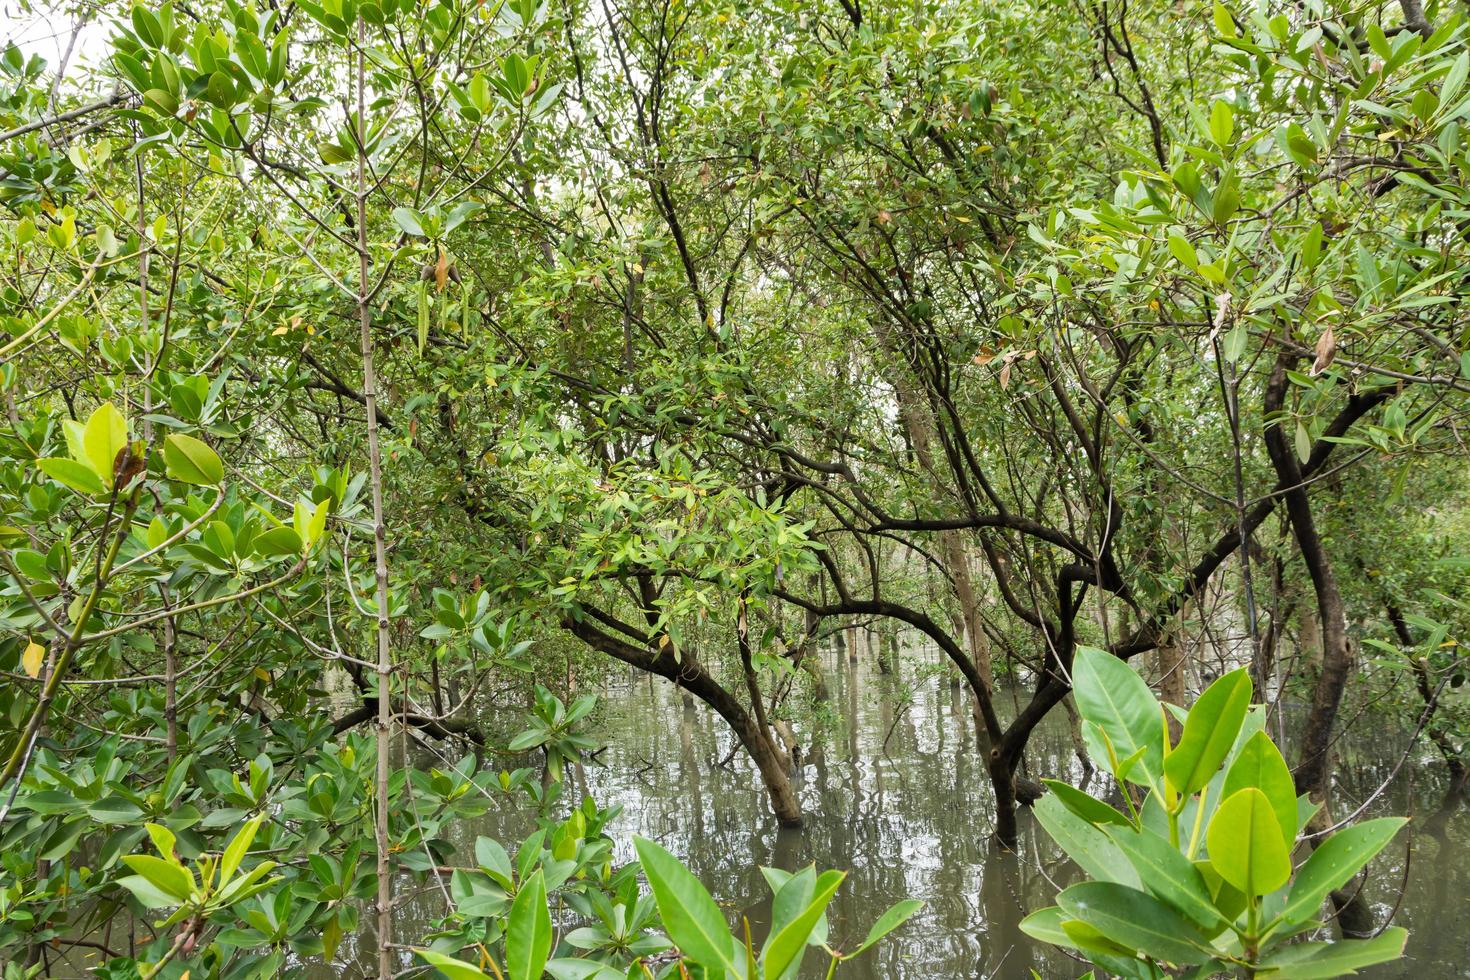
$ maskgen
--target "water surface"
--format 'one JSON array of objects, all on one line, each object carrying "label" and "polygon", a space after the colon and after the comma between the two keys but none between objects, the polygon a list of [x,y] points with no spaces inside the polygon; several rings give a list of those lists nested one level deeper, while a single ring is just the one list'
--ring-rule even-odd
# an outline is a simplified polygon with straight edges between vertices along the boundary
[{"label": "water surface", "polygon": [[[1088,968],[1053,949],[1038,947],[1016,928],[1026,912],[1051,904],[1057,889],[1076,879],[1076,871],[1025,813],[1019,854],[996,853],[989,844],[993,801],[964,691],[951,686],[930,655],[906,655],[896,674],[885,675],[832,652],[824,656],[831,692],[825,736],[801,766],[799,791],[807,823],[801,830],[781,830],[771,814],[757,775],[720,719],[701,705],[685,708],[680,693],[663,680],[639,674],[605,687],[593,729],[608,747],[585,773],[586,789],[601,805],[624,808],[610,830],[627,859],[633,833],[655,838],[684,859],[733,917],[748,916],[758,937],[765,928],[768,893],[757,866],[839,868],[851,871],[831,909],[831,936],[838,946],[854,947],[887,905],[911,895],[928,903],[918,915],[874,951],[838,969],[846,980],[969,978],[1075,978]],[[1407,960],[1363,975],[1422,979],[1470,976],[1470,818],[1463,803],[1442,810],[1445,775],[1431,750],[1404,754],[1408,736],[1362,716],[1339,744],[1337,812],[1350,813],[1388,782],[1365,814],[1411,814],[1413,829],[1376,861],[1364,889],[1382,921],[1396,905],[1394,921],[1411,929]],[[1028,760],[1031,776],[1084,781],[1062,711],[1057,709],[1032,739]],[[524,815],[493,813],[465,829],[467,846],[476,834],[491,834],[510,845],[526,828]],[[426,896],[421,912],[436,915],[443,905]],[[807,976],[822,977],[817,957],[809,954]],[[1106,790],[1094,775],[1094,792]]]}]

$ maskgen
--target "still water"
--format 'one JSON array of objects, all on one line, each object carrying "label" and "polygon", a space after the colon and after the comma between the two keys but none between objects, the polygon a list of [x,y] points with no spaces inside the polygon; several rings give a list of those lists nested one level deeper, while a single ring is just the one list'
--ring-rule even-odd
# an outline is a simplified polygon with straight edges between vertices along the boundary
[{"label": "still water", "polygon": [[[838,946],[854,947],[886,906],[910,895],[928,903],[922,911],[872,952],[838,969],[844,980],[959,978],[1076,978],[1088,967],[1030,941],[1016,927],[1027,912],[1051,904],[1057,889],[1075,879],[1076,872],[1028,815],[1019,855],[997,854],[988,846],[992,801],[966,698],[921,654],[907,657],[893,675],[829,654],[826,663],[831,693],[820,749],[803,759],[799,793],[808,824],[802,830],[781,830],[770,813],[757,775],[720,719],[701,705],[687,707],[669,683],[641,675],[603,689],[593,731],[608,747],[585,772],[585,789],[603,806],[623,806],[610,831],[629,860],[633,833],[655,838],[686,861],[735,921],[747,915],[758,938],[768,914],[768,892],[757,866],[839,868],[850,872],[831,909],[831,937]],[[1381,921],[1397,903],[1396,922],[1411,929],[1407,960],[1363,975],[1421,980],[1470,976],[1470,806],[1442,807],[1446,778],[1432,753],[1415,751],[1365,814],[1412,814],[1411,830],[1373,864],[1365,890]],[[1408,738],[1363,717],[1339,744],[1338,812],[1350,813],[1381,786],[1403,757]],[[1065,715],[1058,709],[1031,741],[1029,774],[1081,782],[1085,776],[1073,752]],[[464,829],[466,853],[476,835],[491,835],[509,844],[526,832],[524,814],[492,813]],[[443,903],[425,901],[424,909],[403,908],[405,930],[441,912]],[[821,977],[816,956],[808,956],[808,974]]]}]

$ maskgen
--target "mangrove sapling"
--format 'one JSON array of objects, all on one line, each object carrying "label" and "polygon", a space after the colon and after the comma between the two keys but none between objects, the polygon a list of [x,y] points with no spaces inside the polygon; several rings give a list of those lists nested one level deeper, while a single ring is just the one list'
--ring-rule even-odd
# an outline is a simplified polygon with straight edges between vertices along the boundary
[{"label": "mangrove sapling", "polygon": [[1077,951],[1118,977],[1156,980],[1164,976],[1271,975],[1326,979],[1402,956],[1407,930],[1387,926],[1375,937],[1334,942],[1300,941],[1301,934],[1316,927],[1327,896],[1355,876],[1407,822],[1400,818],[1371,819],[1336,832],[1294,869],[1291,858],[1318,806],[1296,791],[1287,764],[1263,727],[1264,713],[1250,705],[1253,686],[1248,667],[1228,672],[1209,686],[1187,713],[1177,708],[1183,730],[1176,743],[1169,734],[1167,710],[1124,662],[1099,649],[1081,648],[1074,669],[1075,690],[1087,737],[1118,783],[1145,791],[1141,804],[1125,789],[1124,812],[1063,782],[1049,781],[1051,792],[1036,804],[1037,819],[1090,879],[1062,890],[1055,906],[1030,914],[1021,926],[1030,936]]}]

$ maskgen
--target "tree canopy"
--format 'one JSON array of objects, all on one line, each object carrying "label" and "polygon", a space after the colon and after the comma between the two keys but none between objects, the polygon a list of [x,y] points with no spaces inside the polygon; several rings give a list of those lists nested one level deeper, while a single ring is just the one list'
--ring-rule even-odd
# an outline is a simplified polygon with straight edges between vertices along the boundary
[{"label": "tree canopy", "polygon": [[[1316,830],[1332,827],[1332,748],[1346,703],[1371,693],[1418,727],[1464,780],[1465,500],[1470,324],[1461,313],[1470,240],[1470,30],[1462,4],[1331,0],[833,3],[792,0],[195,0],[48,8],[73,40],[57,63],[11,44],[0,62],[0,657],[1,946],[34,968],[47,944],[86,940],[117,910],[157,907],[161,884],[138,863],[219,853],[222,889],[250,849],[275,855],[136,958],[104,975],[271,975],[295,955],[331,957],[369,909],[382,977],[404,968],[391,941],[394,875],[436,875],[455,823],[509,792],[549,805],[537,774],[484,756],[543,749],[548,774],[589,751],[577,689],[622,664],[675,683],[720,716],[753,764],[781,824],[802,824],[792,748],[816,736],[798,704],[822,687],[819,648],[853,627],[938,648],[971,698],[996,804],[981,832],[1017,844],[1018,779],[1035,726],[1069,703],[1079,647],[1129,661],[1180,707],[1200,679],[1243,665],[1260,700],[1308,702],[1292,757],[1294,789],[1321,804]],[[596,868],[603,813],[588,803],[547,832],[556,859]],[[473,886],[456,878],[441,950],[499,942],[499,920],[463,912]],[[248,898],[260,918],[211,932]],[[408,741],[439,758],[423,767],[398,755]],[[536,736],[505,743],[528,708]]]}]

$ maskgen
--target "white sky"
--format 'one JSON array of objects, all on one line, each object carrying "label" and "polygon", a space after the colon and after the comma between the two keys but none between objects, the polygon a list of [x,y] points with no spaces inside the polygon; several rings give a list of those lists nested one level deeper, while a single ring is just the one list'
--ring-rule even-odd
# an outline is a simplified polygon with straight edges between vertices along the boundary
[{"label": "white sky", "polygon": [[[0,0],[0,49],[13,41],[27,55],[38,54],[48,62],[48,75],[57,66],[70,40],[78,19],[75,13],[49,10],[34,7],[28,11],[17,0]],[[71,55],[66,75],[74,79],[84,79],[95,70],[107,53],[107,39],[111,31],[110,23],[94,20],[84,25]],[[110,19],[113,15],[109,12],[104,15]]]}]

